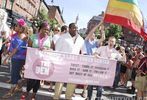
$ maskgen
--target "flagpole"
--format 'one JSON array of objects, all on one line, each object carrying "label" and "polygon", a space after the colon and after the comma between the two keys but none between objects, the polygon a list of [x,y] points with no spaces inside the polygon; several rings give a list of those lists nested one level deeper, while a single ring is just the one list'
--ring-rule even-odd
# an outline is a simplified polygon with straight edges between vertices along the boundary
[{"label": "flagpole", "polygon": [[103,17],[103,18],[98,25],[98,27],[97,28],[101,26],[101,24],[103,24],[106,13],[108,9],[109,3],[110,5],[110,0],[109,0],[105,11]]}]

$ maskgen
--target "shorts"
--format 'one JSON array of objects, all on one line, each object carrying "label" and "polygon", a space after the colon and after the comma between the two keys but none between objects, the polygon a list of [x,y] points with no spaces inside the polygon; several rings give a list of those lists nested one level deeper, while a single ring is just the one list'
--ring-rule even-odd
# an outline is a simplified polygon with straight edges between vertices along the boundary
[{"label": "shorts", "polygon": [[137,73],[136,72],[136,68],[134,68],[132,69],[131,80],[134,81],[135,81],[135,78]]},{"label": "shorts", "polygon": [[127,67],[123,65],[121,65],[120,72],[120,73],[124,73],[125,75],[127,68]]},{"label": "shorts", "polygon": [[140,91],[147,91],[147,76],[136,76],[135,83],[135,88]]}]

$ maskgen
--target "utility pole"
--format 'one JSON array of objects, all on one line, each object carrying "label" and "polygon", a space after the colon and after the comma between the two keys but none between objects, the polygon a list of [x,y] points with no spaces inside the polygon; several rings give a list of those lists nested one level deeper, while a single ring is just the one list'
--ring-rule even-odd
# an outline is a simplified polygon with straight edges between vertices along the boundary
[{"label": "utility pole", "polygon": [[79,19],[79,14],[78,14],[75,21],[75,23],[76,25]]}]

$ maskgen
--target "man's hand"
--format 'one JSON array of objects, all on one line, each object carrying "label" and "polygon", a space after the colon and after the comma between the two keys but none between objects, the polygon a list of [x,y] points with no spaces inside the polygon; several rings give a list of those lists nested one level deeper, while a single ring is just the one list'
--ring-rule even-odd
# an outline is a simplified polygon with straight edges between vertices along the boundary
[{"label": "man's hand", "polygon": [[100,31],[104,31],[105,29],[104,25],[102,23],[99,29]]},{"label": "man's hand", "polygon": [[97,58],[101,58],[100,57],[97,53],[94,53],[93,56]]}]

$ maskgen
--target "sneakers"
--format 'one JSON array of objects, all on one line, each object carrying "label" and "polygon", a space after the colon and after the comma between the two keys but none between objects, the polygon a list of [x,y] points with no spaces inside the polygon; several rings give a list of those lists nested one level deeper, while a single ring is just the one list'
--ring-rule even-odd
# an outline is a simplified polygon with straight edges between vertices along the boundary
[{"label": "sneakers", "polygon": [[30,93],[27,92],[25,92],[21,95],[20,100],[27,100],[28,94]]}]

